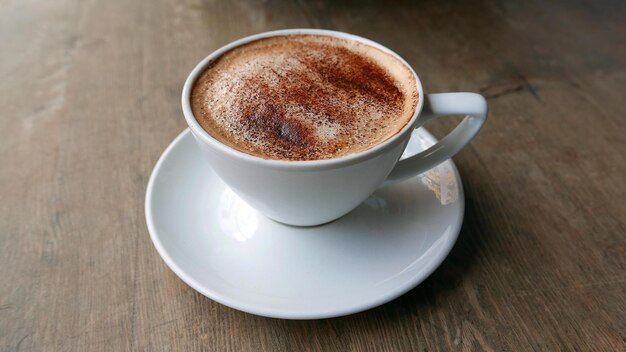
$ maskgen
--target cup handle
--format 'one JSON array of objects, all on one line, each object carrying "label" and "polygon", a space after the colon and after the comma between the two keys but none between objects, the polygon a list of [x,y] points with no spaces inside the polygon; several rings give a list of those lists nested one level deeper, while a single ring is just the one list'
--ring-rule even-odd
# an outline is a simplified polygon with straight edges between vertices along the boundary
[{"label": "cup handle", "polygon": [[446,93],[426,94],[423,111],[419,117],[420,121],[416,126],[420,126],[428,121],[442,116],[463,114],[467,115],[455,129],[437,143],[426,150],[414,155],[398,161],[384,182],[383,186],[399,182],[423,172],[450,158],[466,145],[478,132],[486,120],[488,108],[485,98],[479,94],[461,92],[457,93]]}]

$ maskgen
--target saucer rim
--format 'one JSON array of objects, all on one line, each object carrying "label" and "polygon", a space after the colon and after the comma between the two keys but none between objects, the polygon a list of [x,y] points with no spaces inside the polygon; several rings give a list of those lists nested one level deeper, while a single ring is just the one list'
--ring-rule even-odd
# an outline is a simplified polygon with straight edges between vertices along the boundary
[{"label": "saucer rim", "polygon": [[[438,256],[427,264],[426,270],[421,270],[396,288],[373,299],[340,308],[330,309],[325,311],[307,312],[261,307],[241,301],[235,298],[225,296],[200,283],[179,267],[161,241],[153,217],[153,213],[150,209],[153,203],[152,198],[154,190],[156,179],[169,155],[180,142],[189,134],[193,138],[192,132],[187,127],[170,143],[160,156],[151,173],[146,190],[144,209],[149,235],[157,251],[168,267],[184,282],[195,290],[208,298],[231,308],[248,313],[264,317],[297,320],[325,319],[349,315],[371,309],[389,302],[401,296],[416,287],[432,274],[443,262],[447,257],[458,239],[465,214],[465,198],[462,180],[454,162],[450,158],[445,162],[450,162],[459,187],[458,200],[460,208],[457,220],[448,236],[451,236],[445,247],[440,251]],[[422,127],[419,132],[432,141],[437,143],[437,139],[432,134]]]}]

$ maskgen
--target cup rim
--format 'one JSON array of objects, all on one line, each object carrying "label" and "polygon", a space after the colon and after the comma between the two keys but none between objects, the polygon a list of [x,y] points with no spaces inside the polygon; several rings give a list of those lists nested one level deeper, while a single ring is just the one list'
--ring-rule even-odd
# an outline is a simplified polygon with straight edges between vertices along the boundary
[{"label": "cup rim", "polygon": [[[195,137],[214,149],[240,161],[257,165],[279,169],[302,170],[329,169],[355,164],[379,155],[400,143],[406,135],[411,133],[414,129],[424,104],[424,95],[422,85],[419,77],[410,65],[399,55],[390,49],[378,43],[363,37],[343,32],[323,29],[299,28],[295,29],[284,29],[264,32],[248,36],[229,43],[214,51],[197,64],[188,76],[183,87],[181,101],[184,116],[189,127]],[[418,103],[411,118],[400,131],[381,143],[362,151],[334,158],[315,160],[291,160],[267,159],[242,152],[219,141],[203,129],[194,116],[191,108],[190,97],[193,85],[199,76],[211,62],[223,54],[235,48],[256,40],[278,36],[297,35],[300,34],[323,35],[344,39],[355,40],[364,44],[372,46],[395,57],[408,67],[414,77],[418,95]]]}]

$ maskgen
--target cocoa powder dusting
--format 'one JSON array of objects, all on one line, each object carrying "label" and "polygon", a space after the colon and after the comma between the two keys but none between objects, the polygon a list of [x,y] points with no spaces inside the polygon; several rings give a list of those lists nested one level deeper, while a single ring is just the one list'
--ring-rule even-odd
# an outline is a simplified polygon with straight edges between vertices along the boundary
[{"label": "cocoa powder dusting", "polygon": [[265,158],[289,160],[311,160],[332,158],[367,149],[387,139],[404,127],[413,114],[418,99],[414,78],[406,66],[394,57],[379,50],[356,42],[322,36],[296,35],[259,40],[238,48],[221,56],[199,77],[192,90],[191,102],[194,114],[204,129],[220,141],[244,152]]}]

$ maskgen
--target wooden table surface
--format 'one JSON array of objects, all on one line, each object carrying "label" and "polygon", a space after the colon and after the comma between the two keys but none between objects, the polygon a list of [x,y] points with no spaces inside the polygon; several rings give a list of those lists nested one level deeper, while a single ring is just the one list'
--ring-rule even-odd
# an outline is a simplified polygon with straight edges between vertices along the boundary
[{"label": "wooden table surface", "polygon": [[[268,1],[36,1],[1,1],[0,7],[0,351],[225,351],[330,351],[573,350],[623,351],[626,345],[626,1],[527,2],[491,1],[376,2]],[[144,197],[149,174],[164,148],[186,127],[179,104],[182,83],[194,65],[213,50],[237,38],[269,29],[315,27],[341,30],[371,38],[397,51],[417,70],[427,91],[477,91],[489,98],[490,118],[476,139],[454,158],[463,179],[466,195],[466,216],[458,242],[440,268],[419,286],[395,301],[365,312],[341,318],[312,321],[291,321],[258,317],[219,305],[188,287],[167,268],[150,241],[144,217]],[[456,122],[453,118],[428,124],[428,128],[441,138]]]}]

